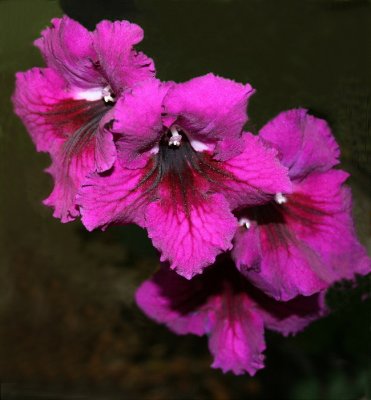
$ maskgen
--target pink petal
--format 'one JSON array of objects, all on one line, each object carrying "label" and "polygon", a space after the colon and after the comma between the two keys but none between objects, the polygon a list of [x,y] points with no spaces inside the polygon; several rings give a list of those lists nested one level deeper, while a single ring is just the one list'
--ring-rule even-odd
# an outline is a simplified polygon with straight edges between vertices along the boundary
[{"label": "pink petal", "polygon": [[[63,142],[59,141],[56,141],[54,147],[51,166],[46,171],[54,178],[54,187],[52,192],[48,198],[43,201],[44,204],[50,207],[54,208],[53,217],[61,219],[62,223],[70,222],[80,215],[76,202],[76,194],[79,187],[86,174],[91,171],[92,166],[91,157],[72,157],[69,161],[69,166],[65,165],[65,158],[63,148]],[[89,149],[87,153],[91,153],[91,149]]]},{"label": "pink petal", "polygon": [[229,294],[227,293],[217,308],[215,315],[216,322],[209,339],[209,348],[214,357],[213,368],[221,368],[223,372],[231,371],[237,375],[243,374],[247,371],[250,375],[254,375],[256,371],[264,367],[264,357],[261,353],[265,350],[264,331],[264,321],[252,301],[244,294]]},{"label": "pink petal", "polygon": [[240,145],[242,153],[226,161],[223,166],[225,170],[231,178],[226,180],[220,190],[228,200],[232,208],[248,205],[261,204],[267,202],[276,192],[291,193],[292,186],[287,174],[287,170],[278,160],[276,156],[276,151],[266,145],[257,137],[249,133],[245,133],[241,139]]},{"label": "pink petal", "polygon": [[103,229],[112,224],[125,224],[133,222],[143,225],[143,216],[144,199],[142,198],[143,190],[142,180],[145,175],[145,170],[139,169],[126,169],[116,162],[113,168],[108,172],[101,174],[96,173],[89,176],[83,183],[77,197],[77,203],[79,204],[83,223],[88,230],[92,230],[98,227]]},{"label": "pink petal", "polygon": [[54,208],[53,216],[61,219],[61,222],[68,222],[80,215],[76,202],[76,194],[86,176],[94,171],[104,171],[111,168],[115,159],[116,151],[112,138],[112,134],[101,127],[90,141],[86,143],[82,149],[75,153],[70,154],[66,153],[66,144],[63,140],[57,139],[50,150],[52,158],[52,165],[46,170],[54,177],[54,188],[50,196],[44,202],[44,204]]},{"label": "pink petal", "polygon": [[[34,68],[24,73],[20,72],[16,74],[16,86],[13,101],[16,114],[22,119],[34,142],[38,151],[49,151],[56,139],[61,139],[65,132],[64,126],[68,125],[61,126],[58,121],[54,122],[50,117],[50,113],[59,104],[73,101],[70,95],[64,91],[65,83],[56,72],[51,69]],[[68,121],[70,116],[67,111],[67,115],[64,115],[64,119]]]},{"label": "pink petal", "polygon": [[195,78],[187,82],[175,85],[170,89],[165,99],[165,108],[166,118],[170,121],[174,121],[190,135],[190,139],[197,140],[207,144],[211,144],[215,151],[216,158],[222,160],[228,158],[237,153],[239,149],[235,147],[235,139],[240,137],[242,129],[247,120],[246,110],[248,99],[255,92],[249,84],[244,85],[211,74]]},{"label": "pink petal", "polygon": [[94,65],[97,58],[90,32],[77,22],[66,16],[62,18],[56,18],[52,20],[52,26],[43,31],[40,38],[35,41],[35,45],[39,48],[43,55],[47,65],[59,73],[71,87],[75,87],[85,89],[100,87],[105,85],[105,81],[102,75]]},{"label": "pink petal", "polygon": [[52,159],[52,165],[47,171],[52,175],[55,181],[55,186],[52,193],[43,203],[54,208],[54,216],[65,222],[71,221],[79,215],[75,200],[76,193],[82,180],[89,173],[96,171],[105,171],[112,166],[116,156],[116,151],[111,133],[104,128],[112,117],[110,111],[106,112],[104,104],[99,101],[91,102],[84,100],[75,100],[64,90],[65,82],[51,69],[41,69],[35,68],[23,73],[17,73],[16,89],[13,98],[16,112],[24,122],[36,146],[37,150],[50,152]]},{"label": "pink petal", "polygon": [[313,171],[325,171],[339,163],[340,150],[336,142],[326,121],[312,116],[304,109],[294,109],[282,113],[265,125],[260,132],[261,137],[276,147],[280,154],[282,163],[289,168],[289,174],[291,179],[298,179],[304,177]]},{"label": "pink petal", "polygon": [[92,35],[100,67],[105,73],[112,88],[116,94],[119,94],[123,88],[130,87],[143,80],[154,76],[154,66],[153,61],[142,53],[138,53],[134,50],[134,46],[143,40],[143,30],[136,24],[125,21],[119,21],[111,22],[106,20],[99,23]]},{"label": "pink petal", "polygon": [[231,248],[231,241],[237,226],[237,221],[232,214],[224,197],[218,194],[214,194],[206,197],[195,204],[190,203],[187,211],[180,205],[168,198],[149,204],[146,213],[146,227],[155,247],[162,251],[161,261],[170,260],[171,268],[176,270],[181,275],[190,280],[194,275],[201,273],[203,269],[214,262],[217,255]]},{"label": "pink petal", "polygon": [[[188,281],[166,267],[161,268],[151,279],[144,282],[136,292],[136,301],[139,307],[151,318],[160,323],[164,323],[170,329],[176,333],[181,335],[189,333],[199,335],[209,334],[209,348],[214,357],[213,368],[221,368],[224,372],[231,371],[238,375],[247,371],[253,376],[258,369],[263,367],[263,357],[261,353],[265,350],[263,320],[254,302],[249,299],[247,293],[235,293],[235,288],[230,286],[230,265],[223,263]],[[226,274],[221,273],[225,269]]]},{"label": "pink petal", "polygon": [[264,327],[277,331],[286,335],[295,333],[326,313],[323,293],[306,298],[300,297],[287,303],[275,301],[248,283],[238,272],[229,258],[224,256],[218,258],[217,262],[201,275],[195,277],[191,280],[186,280],[164,266],[150,279],[144,282],[136,292],[136,300],[139,307],[151,318],[168,326],[174,333],[183,334],[209,335],[209,349],[214,357],[213,367],[239,374],[246,372],[252,375],[264,366],[262,353],[265,349],[264,336]]},{"label": "pink petal", "polygon": [[[107,111],[101,101],[74,100],[64,89],[65,82],[51,68],[43,69],[35,68],[23,73],[17,73],[16,78],[16,88],[13,98],[15,111],[25,124],[35,144],[38,151],[46,151],[50,153],[61,153],[55,157],[55,165],[60,165],[62,160],[56,161],[62,157],[61,143],[65,143],[64,149],[75,157],[84,151],[84,145],[90,148],[86,151],[90,156],[90,162],[82,161],[87,172],[107,170],[111,167],[116,156],[116,152],[111,133],[104,127],[113,117],[110,111]],[[79,131],[85,134],[80,138],[74,134]]]}]

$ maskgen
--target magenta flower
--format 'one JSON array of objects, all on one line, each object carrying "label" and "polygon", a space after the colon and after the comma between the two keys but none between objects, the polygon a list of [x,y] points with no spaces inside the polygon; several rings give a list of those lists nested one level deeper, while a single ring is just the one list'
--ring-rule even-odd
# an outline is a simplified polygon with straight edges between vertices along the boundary
[{"label": "magenta flower", "polygon": [[308,115],[306,110],[298,109],[281,113],[261,130],[260,137],[275,147],[279,152],[282,164],[289,168],[289,175],[293,184],[293,192],[289,194],[278,193],[270,203],[256,207],[247,207],[239,213],[241,227],[235,237],[233,252],[233,257],[238,267],[252,283],[268,294],[278,299],[288,300],[300,294],[307,296],[329,287],[335,281],[354,278],[355,274],[366,274],[371,271],[370,262],[365,251],[356,238],[351,215],[351,192],[344,184],[348,176],[344,171],[332,169],[338,163],[339,149],[325,121]]},{"label": "magenta flower", "polygon": [[163,84],[154,80],[144,82],[118,101],[115,108],[112,131],[117,139],[117,160],[112,170],[103,174],[95,173],[86,179],[79,193],[78,202],[81,208],[82,221],[89,230],[99,227],[105,228],[111,224],[124,224],[134,222],[147,229],[154,244],[162,253],[161,261],[169,260],[173,269],[188,278],[202,272],[203,268],[213,263],[218,254],[231,248],[231,241],[238,225],[231,210],[243,204],[261,204],[278,192],[290,190],[291,186],[286,169],[277,160],[275,150],[270,149],[258,138],[248,133],[241,134],[246,120],[246,105],[253,90],[250,85],[244,85],[209,74],[181,84]]},{"label": "magenta flower", "polygon": [[136,292],[136,302],[147,316],[165,325],[174,332],[181,335],[186,334],[209,335],[209,348],[214,358],[212,368],[221,368],[224,372],[231,371],[235,374],[248,373],[253,376],[256,371],[264,367],[264,357],[262,353],[265,349],[264,332],[265,328],[279,332],[284,335],[294,334],[303,329],[310,323],[325,314],[324,293],[317,294],[309,297],[299,297],[286,303],[278,302],[252,286],[237,270],[233,264],[227,257],[223,256],[201,276],[186,280],[164,266],[149,280],[145,281]]},{"label": "magenta flower", "polygon": [[153,76],[154,70],[152,60],[134,50],[133,46],[142,40],[143,32],[140,27],[127,21],[115,22],[103,21],[98,24],[94,32],[90,32],[78,23],[67,17],[52,20],[52,27],[46,29],[35,43],[42,53],[48,68],[34,68],[24,73],[17,73],[16,89],[13,99],[16,112],[24,122],[38,150],[51,153],[52,164],[48,170],[55,180],[54,190],[44,203],[54,208],[54,216],[66,223],[80,214],[75,202],[76,192],[86,174],[95,171],[103,172],[111,167],[116,157],[116,152],[110,127],[115,103],[125,90],[140,81]]}]

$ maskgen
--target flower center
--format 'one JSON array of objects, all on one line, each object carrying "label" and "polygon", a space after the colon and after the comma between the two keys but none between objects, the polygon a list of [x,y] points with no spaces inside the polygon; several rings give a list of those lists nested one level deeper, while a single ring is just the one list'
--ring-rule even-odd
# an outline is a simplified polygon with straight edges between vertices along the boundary
[{"label": "flower center", "polygon": [[[208,192],[217,192],[223,185],[225,180],[234,178],[228,172],[223,169],[223,163],[213,159],[211,154],[207,151],[197,151],[193,146],[186,132],[176,125],[168,129],[163,135],[159,143],[158,151],[156,151],[148,164],[148,169],[138,185],[144,187],[143,196],[155,198],[164,196],[169,203],[169,207],[180,207],[187,215],[192,206],[197,203],[202,202]],[[161,187],[160,191],[157,190]]]}]

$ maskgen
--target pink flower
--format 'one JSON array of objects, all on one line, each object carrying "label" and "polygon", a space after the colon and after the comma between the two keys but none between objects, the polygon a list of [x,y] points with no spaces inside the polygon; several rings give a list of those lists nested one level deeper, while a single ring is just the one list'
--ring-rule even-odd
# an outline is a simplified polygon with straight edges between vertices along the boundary
[{"label": "pink flower", "polygon": [[90,32],[78,23],[67,17],[52,20],[52,26],[43,31],[41,37],[35,43],[42,53],[48,68],[34,68],[24,73],[16,73],[16,89],[13,99],[16,112],[24,122],[38,150],[51,153],[52,163],[48,170],[55,180],[54,190],[44,204],[54,207],[54,216],[66,223],[80,214],[75,202],[76,192],[83,178],[89,173],[95,171],[103,172],[111,168],[116,157],[116,152],[110,127],[116,101],[130,87],[142,80],[153,76],[153,61],[132,48],[143,39],[143,32],[140,27],[127,21],[115,22],[103,21],[98,24],[94,32]]},{"label": "pink flower", "polygon": [[212,367],[221,368],[224,372],[231,371],[235,374],[248,373],[253,376],[256,371],[264,367],[264,357],[262,353],[265,349],[264,330],[269,329],[279,332],[284,335],[294,334],[303,329],[310,323],[325,314],[324,293],[317,294],[310,297],[298,297],[286,303],[276,301],[252,286],[237,270],[229,258],[224,256],[205,272],[189,281],[181,277],[166,267],[162,267],[151,279],[144,282],[136,292],[136,302],[149,318],[164,324],[174,332],[181,335],[190,333],[201,336],[208,335],[209,341],[209,348],[214,358]]},{"label": "pink flower", "polygon": [[356,237],[351,216],[351,192],[344,184],[348,176],[344,171],[332,169],[338,163],[339,149],[325,121],[308,115],[306,110],[298,109],[281,113],[261,130],[260,137],[277,149],[282,163],[289,168],[289,175],[293,184],[292,194],[278,193],[270,203],[256,207],[247,207],[238,213],[241,226],[234,239],[233,257],[238,267],[252,283],[268,294],[278,299],[288,300],[300,294],[307,296],[327,288],[335,281],[354,278],[355,274],[367,274],[371,270],[370,261]]},{"label": "pink flower", "polygon": [[241,133],[247,119],[246,106],[249,98],[254,91],[250,85],[244,85],[209,74],[181,84],[168,83],[164,84],[153,80],[143,82],[118,101],[115,108],[112,131],[116,138],[117,159],[112,170],[106,173],[91,174],[84,182],[78,196],[83,222],[89,230],[114,224],[136,223],[147,229],[153,244],[162,252],[161,261],[169,260],[173,269],[189,279],[212,263],[218,254],[231,248],[231,241],[238,225],[231,210],[243,204],[262,204],[278,192],[291,190],[286,168],[277,161],[276,151],[269,148],[258,138],[248,133]]}]

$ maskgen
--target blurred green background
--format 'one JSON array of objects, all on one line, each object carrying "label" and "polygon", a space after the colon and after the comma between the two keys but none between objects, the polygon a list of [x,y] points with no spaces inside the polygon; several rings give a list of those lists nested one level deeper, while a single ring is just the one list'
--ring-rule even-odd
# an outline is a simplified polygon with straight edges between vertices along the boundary
[{"label": "blurred green background", "polygon": [[51,178],[41,171],[49,165],[49,156],[36,152],[22,124],[13,114],[10,100],[16,71],[42,65],[42,59],[31,43],[53,17],[66,13],[91,28],[101,19],[129,19],[140,24],[145,30],[145,39],[140,48],[155,59],[159,79],[182,81],[210,71],[243,82],[249,82],[258,90],[249,107],[250,119],[249,128],[256,131],[279,111],[303,105],[317,115],[328,119],[342,147],[344,168],[353,173],[350,182],[354,192],[356,225],[362,242],[371,249],[370,149],[371,81],[371,3],[360,0],[285,1],[263,0],[136,0],[0,0],[0,347],[0,399],[214,399],[307,399],[362,400],[371,399],[371,321],[370,278],[359,279],[358,285],[340,284],[329,293],[328,300],[334,312],[294,338],[284,338],[275,334],[267,334],[266,368],[254,377],[225,375],[208,367],[211,363],[206,338],[178,337],[145,318],[132,301],[137,285],[156,268],[158,258],[144,232],[135,227],[112,228],[105,232],[86,233],[79,222],[64,225],[52,218],[50,210],[40,204],[52,188]]}]

